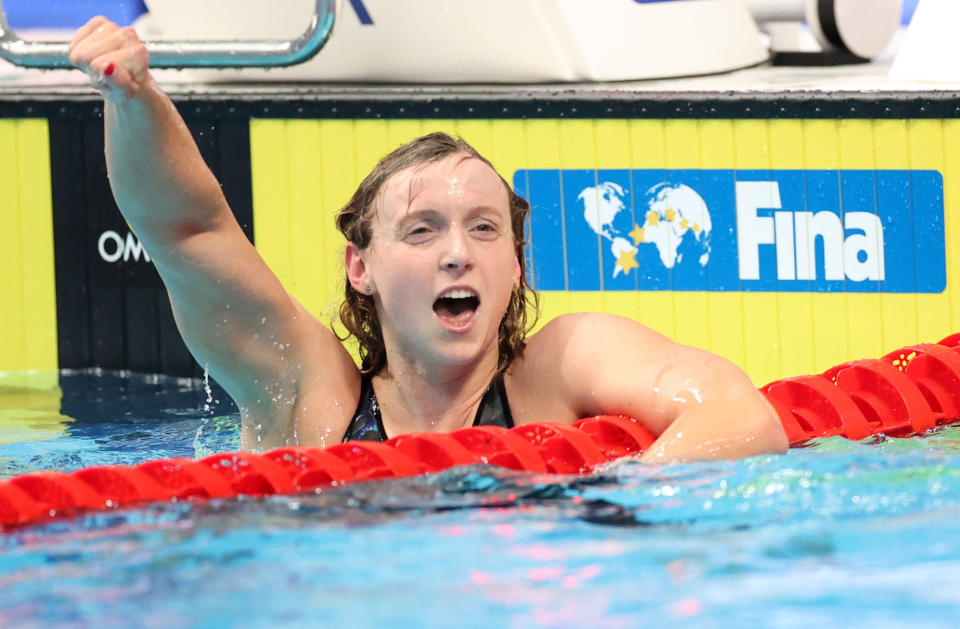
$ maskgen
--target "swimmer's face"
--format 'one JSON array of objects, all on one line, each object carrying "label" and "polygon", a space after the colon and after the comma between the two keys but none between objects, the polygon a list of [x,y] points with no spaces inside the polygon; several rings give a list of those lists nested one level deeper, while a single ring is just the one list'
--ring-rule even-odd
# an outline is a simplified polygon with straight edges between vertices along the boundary
[{"label": "swimmer's face", "polygon": [[512,231],[507,190],[497,174],[485,162],[457,153],[432,164],[415,166],[393,175],[384,185],[376,203],[370,244],[364,251],[349,243],[346,257],[348,276],[354,288],[362,293],[371,287],[388,353],[400,352],[415,364],[450,365],[465,364],[492,357],[494,367],[498,356],[498,330],[521,272]]}]

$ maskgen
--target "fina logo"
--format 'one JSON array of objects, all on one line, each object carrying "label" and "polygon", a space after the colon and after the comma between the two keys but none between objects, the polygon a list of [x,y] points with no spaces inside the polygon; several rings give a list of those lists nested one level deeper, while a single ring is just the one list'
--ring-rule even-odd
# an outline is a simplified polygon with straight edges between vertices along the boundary
[{"label": "fina logo", "polygon": [[[883,226],[879,216],[868,212],[845,212],[842,223],[839,215],[831,211],[775,211],[772,216],[760,216],[758,212],[761,208],[778,210],[782,208],[779,183],[770,181],[737,181],[736,186],[736,210],[738,245],[739,277],[745,280],[760,280],[759,249],[761,245],[775,245],[777,280],[818,280],[818,270],[815,265],[817,238],[821,238],[823,245],[823,272],[821,277],[826,280],[881,281],[885,280]],[[846,230],[855,232],[845,237]]]},{"label": "fina logo", "polygon": [[533,283],[540,290],[585,291],[623,290],[937,293],[946,288],[943,177],[938,171],[869,171],[597,169],[519,170],[514,175],[514,189],[531,203],[529,262]]},{"label": "fina logo", "polygon": [[134,261],[139,261],[142,255],[145,262],[151,262],[150,257],[140,242],[131,232],[127,232],[126,237],[121,237],[116,231],[108,230],[102,233],[98,240],[98,251],[101,258],[108,263],[118,262],[122,258],[125,263],[132,257]]}]

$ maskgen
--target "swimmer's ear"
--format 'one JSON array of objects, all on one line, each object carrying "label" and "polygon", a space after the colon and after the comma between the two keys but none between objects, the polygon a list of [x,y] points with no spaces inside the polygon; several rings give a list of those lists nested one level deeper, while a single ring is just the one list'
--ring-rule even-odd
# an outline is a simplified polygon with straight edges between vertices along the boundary
[{"label": "swimmer's ear", "polygon": [[362,294],[370,294],[375,291],[375,287],[371,277],[370,278],[362,252],[358,246],[352,242],[348,242],[345,251],[345,264],[348,279],[353,289]]}]

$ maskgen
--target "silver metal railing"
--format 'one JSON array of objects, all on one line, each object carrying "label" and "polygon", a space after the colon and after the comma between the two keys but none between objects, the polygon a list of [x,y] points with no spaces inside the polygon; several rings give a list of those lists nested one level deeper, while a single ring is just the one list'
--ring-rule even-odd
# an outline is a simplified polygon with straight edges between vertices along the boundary
[{"label": "silver metal railing", "polygon": [[[146,42],[152,68],[193,68],[204,67],[227,68],[250,67],[273,67],[293,65],[307,61],[319,52],[329,38],[334,24],[337,0],[316,0],[316,8],[306,31],[294,40],[176,41],[160,41]],[[14,64],[24,67],[48,69],[73,67],[69,60],[67,42],[26,41],[16,35],[7,22],[0,0],[0,57]]]}]

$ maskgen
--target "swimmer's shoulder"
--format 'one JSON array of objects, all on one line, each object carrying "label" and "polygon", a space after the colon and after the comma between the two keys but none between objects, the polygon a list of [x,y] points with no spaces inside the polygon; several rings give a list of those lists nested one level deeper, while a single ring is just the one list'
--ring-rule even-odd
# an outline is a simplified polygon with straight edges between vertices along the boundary
[{"label": "swimmer's shoulder", "polygon": [[600,382],[618,379],[631,370],[637,362],[656,357],[675,344],[669,339],[633,320],[622,316],[600,313],[572,313],[555,317],[529,338],[522,356],[514,360],[507,372],[505,380],[512,410],[517,424],[532,421],[573,421],[593,412],[596,401],[591,399],[593,391],[603,388],[596,385]]},{"label": "swimmer's shoulder", "polygon": [[620,353],[620,350],[659,349],[673,343],[666,337],[630,318],[611,314],[586,312],[560,315],[551,320],[540,330],[528,338],[524,358],[536,371],[562,369],[573,359],[589,362],[601,360]]}]

